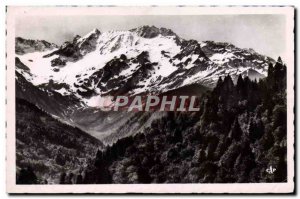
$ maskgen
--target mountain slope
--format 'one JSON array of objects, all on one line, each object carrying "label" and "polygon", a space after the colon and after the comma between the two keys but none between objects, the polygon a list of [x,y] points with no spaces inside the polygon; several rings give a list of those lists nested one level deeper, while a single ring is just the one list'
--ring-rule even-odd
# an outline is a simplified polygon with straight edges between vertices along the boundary
[{"label": "mountain slope", "polygon": [[60,122],[59,120],[55,119],[32,104],[22,99],[16,98],[16,152],[17,176],[17,183],[23,184],[27,184],[30,179],[28,176],[24,175],[28,169],[34,172],[37,178],[34,183],[38,183],[58,183],[60,173],[66,170],[70,173],[72,172],[75,174],[86,167],[90,160],[94,156],[97,149],[103,147],[103,145],[100,141],[79,129]]}]

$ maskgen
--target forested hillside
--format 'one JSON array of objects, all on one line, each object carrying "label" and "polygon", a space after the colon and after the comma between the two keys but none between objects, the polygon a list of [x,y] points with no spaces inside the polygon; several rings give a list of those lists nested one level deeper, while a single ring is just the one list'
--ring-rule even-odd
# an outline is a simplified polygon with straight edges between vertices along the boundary
[{"label": "forested hillside", "polygon": [[[131,137],[123,138],[103,151],[99,150],[93,162],[82,172],[83,176],[82,183],[206,183],[285,182],[287,175],[286,163],[287,137],[286,76],[286,67],[279,58],[274,66],[270,64],[268,71],[268,77],[259,81],[252,81],[247,77],[239,76],[235,86],[230,76],[220,79],[212,92],[208,92],[206,96],[202,101],[200,112],[168,112],[167,116],[156,120],[143,132]],[[277,169],[273,174],[265,171],[271,167]],[[63,177],[61,183],[65,183]]]},{"label": "forested hillside", "polygon": [[104,146],[101,142],[93,137],[77,128],[65,124],[52,117],[34,105],[22,99],[16,98],[16,154],[17,176],[17,184],[58,183],[61,172],[66,172],[69,174],[68,179],[70,183],[73,183],[78,174],[91,162],[95,155],[98,148]]}]

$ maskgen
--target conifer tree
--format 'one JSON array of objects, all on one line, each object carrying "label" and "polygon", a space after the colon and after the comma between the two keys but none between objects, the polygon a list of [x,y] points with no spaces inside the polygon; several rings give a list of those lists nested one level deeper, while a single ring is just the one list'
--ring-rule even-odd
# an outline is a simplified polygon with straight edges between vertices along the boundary
[{"label": "conifer tree", "polygon": [[231,129],[229,133],[228,137],[235,140],[239,140],[241,137],[243,132],[242,131],[240,127],[240,125],[238,121],[238,120],[237,116],[234,121]]},{"label": "conifer tree", "polygon": [[66,179],[66,173],[64,172],[62,172],[60,178],[59,184],[66,184],[66,181],[65,183]]},{"label": "conifer tree", "polygon": [[19,175],[17,177],[17,184],[37,184],[37,177],[30,166],[29,166],[25,169],[21,169]]}]

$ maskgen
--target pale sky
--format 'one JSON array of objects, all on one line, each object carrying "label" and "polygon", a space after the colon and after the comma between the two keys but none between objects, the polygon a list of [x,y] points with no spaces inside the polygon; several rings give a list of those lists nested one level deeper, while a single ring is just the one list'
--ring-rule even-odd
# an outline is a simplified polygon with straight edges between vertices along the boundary
[{"label": "pale sky", "polygon": [[88,16],[27,16],[23,16],[16,21],[16,35],[28,39],[43,39],[47,41],[55,43],[59,45],[66,41],[71,40],[77,34],[82,36],[91,31],[92,29],[97,28],[102,32],[110,30],[127,30],[144,25],[153,25],[157,27],[163,27],[171,29],[179,36],[185,39],[194,39],[200,41],[210,40],[231,43],[241,48],[252,48],[259,53],[269,56],[275,59],[279,56],[284,56],[286,50],[285,31],[285,27],[286,23],[284,15],[208,15],[178,16],[176,15],[162,16],[93,16]]}]

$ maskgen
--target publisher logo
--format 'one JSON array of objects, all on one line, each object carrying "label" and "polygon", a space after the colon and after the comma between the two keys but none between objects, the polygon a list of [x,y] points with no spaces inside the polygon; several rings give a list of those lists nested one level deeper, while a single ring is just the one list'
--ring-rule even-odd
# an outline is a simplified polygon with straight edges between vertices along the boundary
[{"label": "publisher logo", "polygon": [[274,173],[276,170],[276,168],[273,168],[271,165],[270,167],[266,169],[266,172],[269,174],[274,174]]}]

